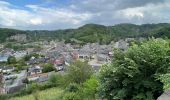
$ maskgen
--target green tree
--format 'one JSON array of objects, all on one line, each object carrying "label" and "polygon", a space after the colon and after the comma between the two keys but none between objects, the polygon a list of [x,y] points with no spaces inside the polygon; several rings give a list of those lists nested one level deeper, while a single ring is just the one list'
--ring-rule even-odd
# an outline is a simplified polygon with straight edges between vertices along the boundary
[{"label": "green tree", "polygon": [[84,82],[85,81],[90,78],[93,73],[92,67],[90,65],[89,66],[87,62],[82,62],[78,60],[79,61],[76,61],[68,67],[67,73],[67,77],[69,81],[70,79],[70,83],[75,83],[79,84]]},{"label": "green tree", "polygon": [[7,60],[8,64],[16,64],[17,61],[15,57],[13,56],[9,56]]},{"label": "green tree", "polygon": [[32,56],[30,55],[25,55],[24,58],[25,61],[29,61],[30,60]]},{"label": "green tree", "polygon": [[168,57],[170,53],[170,47],[168,42],[164,40],[157,39],[153,39],[149,41],[140,45],[134,45],[124,53],[119,51],[120,52],[115,52],[115,58],[112,64],[103,66],[101,70],[100,71],[100,96],[104,98],[116,100],[152,100],[157,99],[157,97],[161,95],[163,91],[163,84],[159,79],[158,77],[162,74],[163,74],[167,73],[170,65],[170,58]]},{"label": "green tree", "polygon": [[46,63],[43,67],[43,70],[42,70],[44,73],[54,71],[55,69],[53,65],[54,64],[49,63],[47,65]]},{"label": "green tree", "polygon": [[93,98],[95,100],[95,96],[97,92],[98,85],[99,85],[98,81],[95,76],[92,77],[84,82],[83,85],[83,93],[82,91],[84,98],[90,98],[88,99],[92,98],[91,99]]}]

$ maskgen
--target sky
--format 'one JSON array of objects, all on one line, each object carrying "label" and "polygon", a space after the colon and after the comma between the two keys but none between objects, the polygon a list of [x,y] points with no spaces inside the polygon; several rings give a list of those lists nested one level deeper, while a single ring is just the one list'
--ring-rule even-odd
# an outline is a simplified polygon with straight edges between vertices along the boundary
[{"label": "sky", "polygon": [[54,30],[61,29],[76,28],[82,26],[82,25],[91,23],[105,25],[113,25],[123,23],[143,24],[154,23],[170,23],[170,0],[0,0],[0,27],[3,28],[11,28],[25,30]]}]

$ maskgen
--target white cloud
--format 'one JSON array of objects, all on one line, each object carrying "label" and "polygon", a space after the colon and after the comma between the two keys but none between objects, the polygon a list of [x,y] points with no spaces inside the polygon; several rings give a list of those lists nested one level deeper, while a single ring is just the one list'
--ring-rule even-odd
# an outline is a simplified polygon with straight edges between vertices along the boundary
[{"label": "white cloud", "polygon": [[126,16],[128,18],[135,18],[133,17],[143,18],[144,16],[143,12],[139,11],[135,9],[127,9],[123,11],[125,17]]},{"label": "white cloud", "polygon": [[[44,25],[48,28],[45,29],[51,29],[56,28],[54,29],[61,28],[65,28],[76,27],[83,23],[85,21],[91,18],[92,14],[88,13],[75,12],[71,10],[67,9],[60,8],[49,8],[41,7],[37,5],[27,5],[26,7],[30,9],[31,10],[23,10],[9,7],[10,4],[6,3],[0,3],[0,4],[4,6],[0,6],[0,24],[4,26],[5,27],[10,27],[22,29],[43,29],[45,27],[41,28],[41,24],[43,27]],[[53,26],[54,24],[55,26],[55,27]],[[51,28],[52,27],[54,28]]]},{"label": "white cloud", "polygon": [[31,24],[34,25],[38,25],[42,24],[42,19],[40,18],[33,18],[35,19],[30,19]]},{"label": "white cloud", "polygon": [[[86,0],[82,1],[78,0],[74,0],[77,2],[70,3],[70,5],[66,7],[66,6],[59,8],[53,6],[51,7],[45,7],[41,5],[26,5],[24,9],[22,6],[22,9],[16,6],[4,1],[0,1],[0,25],[4,27],[16,28],[21,29],[50,29],[71,28],[78,27],[81,25],[89,23],[94,23],[99,24],[110,25],[122,23],[134,23],[136,24],[151,23],[170,22],[169,16],[170,17],[169,11],[170,7],[170,1],[166,0],[112,0]],[[54,2],[59,0],[55,0]]]}]

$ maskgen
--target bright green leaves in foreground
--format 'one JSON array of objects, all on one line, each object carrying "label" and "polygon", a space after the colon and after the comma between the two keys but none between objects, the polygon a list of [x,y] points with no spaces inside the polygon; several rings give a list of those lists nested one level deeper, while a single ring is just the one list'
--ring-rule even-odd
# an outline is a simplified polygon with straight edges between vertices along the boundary
[{"label": "bright green leaves in foreground", "polygon": [[163,91],[163,84],[159,79],[160,75],[168,73],[168,71],[170,64],[170,58],[168,57],[170,53],[169,54],[170,50],[169,44],[167,41],[159,39],[153,39],[145,43],[143,43],[139,46],[135,45],[129,48],[127,52],[116,51],[115,54],[115,58],[111,65],[107,65],[102,68],[100,72],[100,84],[101,82],[100,89],[100,93],[101,97],[109,99],[120,100],[150,100],[155,99],[159,96],[160,96]]}]

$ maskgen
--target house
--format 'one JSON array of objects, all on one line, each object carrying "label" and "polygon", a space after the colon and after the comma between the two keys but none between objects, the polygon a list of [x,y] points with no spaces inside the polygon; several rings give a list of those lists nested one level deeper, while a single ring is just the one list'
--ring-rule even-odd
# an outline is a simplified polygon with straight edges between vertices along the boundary
[{"label": "house", "polygon": [[125,41],[122,39],[116,42],[114,47],[122,50],[127,50],[127,49],[129,46],[129,44]]},{"label": "house", "polygon": [[79,58],[79,54],[76,52],[72,52],[71,55],[73,59],[73,60],[77,60]]},{"label": "house", "polygon": [[59,71],[60,71],[64,69],[64,62],[62,60],[58,60],[58,59],[54,61],[54,66],[58,72]]},{"label": "house", "polygon": [[126,42],[130,42],[135,40],[135,38],[126,38],[125,40]]},{"label": "house", "polygon": [[48,72],[50,73],[41,73],[34,75],[26,77],[28,78],[28,81],[32,81],[40,83],[48,81],[49,78],[53,72]]},{"label": "house", "polygon": [[32,57],[33,58],[26,62],[27,64],[28,65],[32,65],[42,63],[46,63],[51,59],[49,58],[44,57],[42,58],[38,58]]},{"label": "house", "polygon": [[29,76],[36,75],[42,73],[42,68],[41,67],[37,65],[37,66],[32,67],[28,68],[28,70],[27,75]]},{"label": "house", "polygon": [[15,68],[14,67],[4,66],[0,66],[0,72],[7,73],[9,73],[15,70]]},{"label": "house", "polygon": [[88,52],[79,51],[78,54],[78,58],[81,60],[90,60],[91,58],[91,54]]},{"label": "house", "polygon": [[14,56],[18,59],[19,59],[25,56],[27,53],[26,51],[17,51],[12,55]]},{"label": "house", "polygon": [[26,50],[24,50],[28,53],[26,54],[31,54],[33,52],[34,48],[26,48]]},{"label": "house", "polygon": [[100,61],[107,62],[111,60],[111,59],[108,55],[102,54],[97,54],[96,57],[97,55],[97,60]]},{"label": "house", "polygon": [[110,52],[108,53],[109,57],[113,57],[114,55],[114,53],[112,52]]},{"label": "house", "polygon": [[2,55],[0,55],[0,62],[7,62],[8,56]]}]

